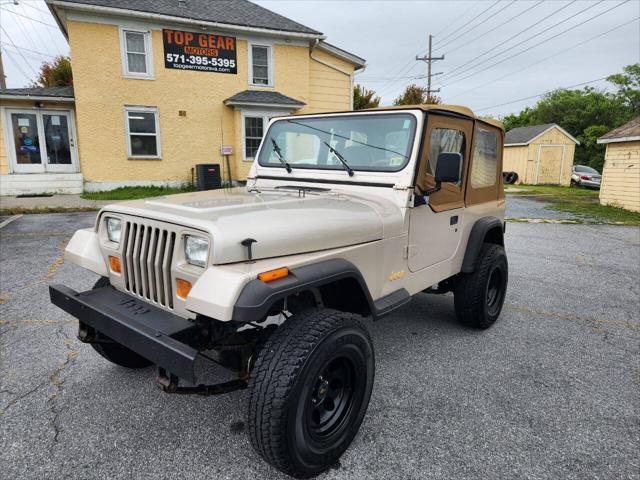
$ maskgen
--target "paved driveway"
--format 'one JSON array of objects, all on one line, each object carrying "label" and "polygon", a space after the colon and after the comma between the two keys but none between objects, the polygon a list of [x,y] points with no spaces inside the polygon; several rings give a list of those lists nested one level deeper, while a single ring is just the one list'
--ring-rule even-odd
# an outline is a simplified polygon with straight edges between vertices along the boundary
[{"label": "paved driveway", "polygon": [[[420,296],[385,320],[370,325],[376,348],[377,372],[373,396],[363,427],[339,466],[321,477],[334,479],[463,478],[533,478],[537,479],[638,478],[639,414],[639,320],[640,236],[638,228],[515,223],[507,227],[511,279],[506,308],[499,322],[490,331],[478,332],[460,327],[453,316],[451,296]],[[2,478],[283,478],[253,453],[245,432],[246,391],[210,398],[165,395],[153,385],[154,370],[128,371],[112,366],[75,338],[76,322],[48,303],[47,285],[52,282],[65,283],[76,289],[87,289],[97,277],[62,261],[62,248],[74,229],[92,224],[93,214],[26,215],[0,230],[0,405]]]}]

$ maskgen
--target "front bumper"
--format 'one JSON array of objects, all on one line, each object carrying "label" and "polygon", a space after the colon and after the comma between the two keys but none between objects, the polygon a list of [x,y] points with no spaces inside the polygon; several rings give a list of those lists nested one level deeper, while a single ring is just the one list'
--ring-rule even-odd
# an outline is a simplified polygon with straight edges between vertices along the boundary
[{"label": "front bumper", "polygon": [[50,285],[49,290],[52,303],[78,319],[83,324],[90,327],[103,335],[135,352],[169,372],[192,383],[197,383],[197,372],[206,361],[192,345],[198,338],[198,332],[195,322],[180,317],[121,292],[110,286],[79,293],[63,285]]}]

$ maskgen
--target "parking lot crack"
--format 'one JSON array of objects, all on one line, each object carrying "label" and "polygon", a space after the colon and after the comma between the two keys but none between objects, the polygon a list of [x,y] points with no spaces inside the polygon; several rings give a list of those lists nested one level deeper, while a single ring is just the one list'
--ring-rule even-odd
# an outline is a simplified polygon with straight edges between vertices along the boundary
[{"label": "parking lot crack", "polygon": [[61,377],[62,372],[70,366],[75,360],[79,351],[74,346],[74,340],[67,335],[64,330],[64,326],[60,324],[60,327],[56,330],[56,334],[63,339],[63,343],[66,349],[66,355],[64,361],[60,363],[50,376],[49,380],[54,389],[47,402],[47,403],[52,414],[52,418],[50,422],[54,435],[53,440],[53,446],[57,445],[59,441],[59,436],[62,431],[59,420],[62,409],[58,405],[57,399],[62,395],[64,387],[64,381]]},{"label": "parking lot crack", "polygon": [[[49,383],[45,380],[32,388],[26,392],[15,397],[8,402],[4,407],[5,408],[0,409],[0,415],[4,415],[8,409],[15,405],[19,403],[23,400],[29,397]],[[16,393],[9,390],[4,389],[0,391],[0,393],[6,393],[13,394]]]}]

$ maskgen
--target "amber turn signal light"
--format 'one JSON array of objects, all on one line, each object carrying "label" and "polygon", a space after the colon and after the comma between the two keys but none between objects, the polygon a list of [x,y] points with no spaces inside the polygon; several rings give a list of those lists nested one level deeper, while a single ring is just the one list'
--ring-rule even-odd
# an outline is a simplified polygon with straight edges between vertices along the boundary
[{"label": "amber turn signal light", "polygon": [[120,274],[121,272],[121,266],[120,259],[114,256],[109,256],[109,260],[110,268],[112,272]]},{"label": "amber turn signal light", "polygon": [[176,278],[176,293],[178,297],[182,299],[186,299],[192,287],[191,283],[185,280],[178,278]]},{"label": "amber turn signal light", "polygon": [[289,275],[289,271],[287,267],[284,267],[276,269],[258,274],[258,279],[266,283],[280,279],[285,277]]}]

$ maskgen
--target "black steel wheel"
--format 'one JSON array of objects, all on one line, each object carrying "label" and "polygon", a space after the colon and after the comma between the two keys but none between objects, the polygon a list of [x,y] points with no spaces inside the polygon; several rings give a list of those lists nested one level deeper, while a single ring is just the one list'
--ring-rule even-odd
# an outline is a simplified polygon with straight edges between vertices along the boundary
[{"label": "black steel wheel", "polygon": [[335,464],[353,440],[364,418],[372,390],[375,369],[373,346],[367,331],[354,315],[328,310],[306,310],[286,321],[268,340],[259,353],[249,384],[249,429],[251,441],[256,451],[274,467],[290,475],[300,478],[315,476]]},{"label": "black steel wheel", "polygon": [[501,312],[505,299],[508,281],[508,265],[504,247],[494,244],[484,244],[479,255],[474,271],[470,273],[462,274],[458,279],[454,291],[454,301],[457,318],[462,322],[474,328],[486,329],[495,323]]},{"label": "black steel wheel", "polygon": [[[125,368],[134,369],[146,368],[153,363],[129,349],[115,342],[112,343],[91,343],[92,348],[101,356],[110,362]],[[92,289],[102,288],[106,286],[110,285],[109,279],[105,277],[101,277],[96,283]],[[104,337],[105,341],[109,341],[109,339]]]}]

